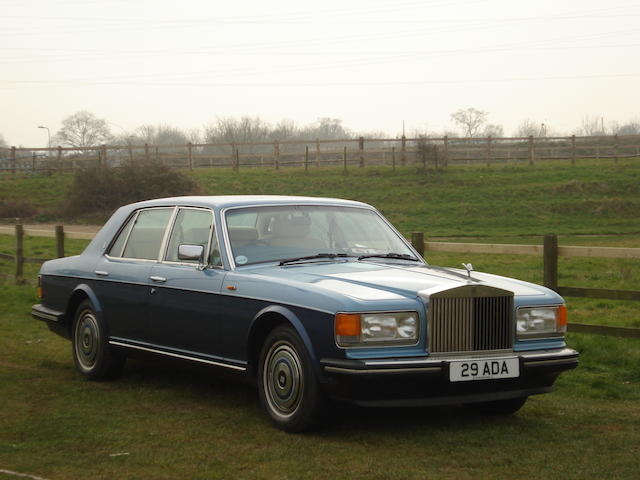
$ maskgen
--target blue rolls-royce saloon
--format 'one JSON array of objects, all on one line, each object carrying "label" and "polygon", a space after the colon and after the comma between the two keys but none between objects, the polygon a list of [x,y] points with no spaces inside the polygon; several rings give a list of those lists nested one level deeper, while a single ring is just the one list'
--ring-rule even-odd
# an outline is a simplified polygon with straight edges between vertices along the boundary
[{"label": "blue rolls-royce saloon", "polygon": [[32,316],[46,322],[51,330],[71,340],[74,363],[82,375],[93,380],[110,379],[122,373],[127,354],[141,352],[190,361],[238,373],[257,384],[260,400],[271,421],[286,431],[303,431],[319,421],[328,401],[350,402],[364,406],[407,406],[463,404],[491,413],[514,413],[530,395],[550,392],[559,373],[578,366],[578,353],[567,347],[564,339],[567,323],[566,305],[558,294],[541,286],[477,271],[430,266],[375,208],[364,203],[336,199],[274,196],[204,196],[168,198],[141,202],[119,208],[81,255],[44,262],[39,275],[40,303],[32,307]]}]

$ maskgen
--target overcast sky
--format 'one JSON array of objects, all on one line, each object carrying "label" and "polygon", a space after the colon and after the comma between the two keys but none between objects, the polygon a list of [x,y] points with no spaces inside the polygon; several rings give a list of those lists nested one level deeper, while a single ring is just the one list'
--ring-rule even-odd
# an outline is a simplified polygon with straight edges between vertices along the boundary
[{"label": "overcast sky", "polygon": [[640,117],[640,2],[626,0],[515,1],[511,0],[324,0],[320,2],[274,1],[50,0],[0,0],[0,133],[10,145],[46,146],[46,132],[36,126],[47,125],[54,135],[64,117],[84,108],[109,121],[115,135],[144,124],[170,124],[184,129],[200,128],[221,116],[258,116],[271,123],[287,118],[302,124],[314,122],[318,117],[339,117],[346,127],[359,131],[383,131],[392,136],[401,133],[404,119],[408,133],[416,129],[437,132],[454,128],[449,115],[458,108],[475,107],[489,112],[489,122],[503,125],[508,135],[526,118],[549,124],[554,130],[568,133],[580,126],[583,116],[621,122]]}]

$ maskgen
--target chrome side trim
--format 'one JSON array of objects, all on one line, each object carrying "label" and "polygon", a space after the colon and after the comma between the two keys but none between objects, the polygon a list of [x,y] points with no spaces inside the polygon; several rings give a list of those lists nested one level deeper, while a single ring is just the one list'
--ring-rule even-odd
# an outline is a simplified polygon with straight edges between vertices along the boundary
[{"label": "chrome side trim", "polygon": [[152,353],[159,354],[181,359],[188,360],[215,366],[223,367],[239,371],[246,371],[246,367],[239,366],[216,361],[208,360],[200,358],[174,353],[152,348],[131,344],[113,340],[109,340],[109,344],[122,347],[130,348]]}]

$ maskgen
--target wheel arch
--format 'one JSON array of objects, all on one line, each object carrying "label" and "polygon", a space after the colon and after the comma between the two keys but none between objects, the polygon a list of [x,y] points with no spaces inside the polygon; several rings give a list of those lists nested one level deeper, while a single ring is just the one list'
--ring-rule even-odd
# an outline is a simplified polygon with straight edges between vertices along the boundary
[{"label": "wheel arch", "polygon": [[250,377],[255,377],[258,367],[260,351],[265,340],[268,335],[272,330],[280,325],[289,325],[294,329],[302,341],[312,361],[313,368],[319,373],[319,368],[313,346],[308,334],[304,326],[296,314],[284,306],[273,305],[264,308],[254,316],[250,324],[247,345],[248,373]]},{"label": "wheel arch", "polygon": [[92,304],[97,315],[102,315],[102,309],[99,300],[95,293],[91,288],[91,287],[85,284],[79,284],[74,290],[68,300],[66,310],[66,327],[70,336],[73,325],[75,314],[79,305],[85,300],[89,300]]}]

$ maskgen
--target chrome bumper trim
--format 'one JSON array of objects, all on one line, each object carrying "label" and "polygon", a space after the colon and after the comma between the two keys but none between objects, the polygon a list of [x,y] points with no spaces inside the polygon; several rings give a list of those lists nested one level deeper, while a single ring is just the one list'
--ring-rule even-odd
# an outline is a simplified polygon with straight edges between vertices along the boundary
[{"label": "chrome bumper trim", "polygon": [[399,373],[435,373],[441,371],[441,366],[434,367],[416,368],[402,368],[380,369],[361,369],[363,370],[340,367],[326,366],[323,369],[328,372],[335,373],[358,374],[381,374],[388,373],[392,374]]},{"label": "chrome bumper trim", "polygon": [[31,312],[31,316],[37,319],[45,321],[54,322],[60,322],[61,317],[63,316],[63,312],[59,312],[49,309],[45,307],[41,304],[37,304],[32,306]]},{"label": "chrome bumper trim", "polygon": [[354,374],[358,375],[377,374],[410,373],[436,373],[442,371],[446,364],[457,361],[484,359],[519,358],[523,367],[551,366],[577,364],[579,353],[569,348],[530,352],[512,352],[501,355],[486,355],[480,356],[472,355],[438,356],[434,358],[406,359],[400,359],[384,360],[380,359],[370,360],[347,360],[333,361],[329,359],[322,359],[324,371],[331,373]]}]

